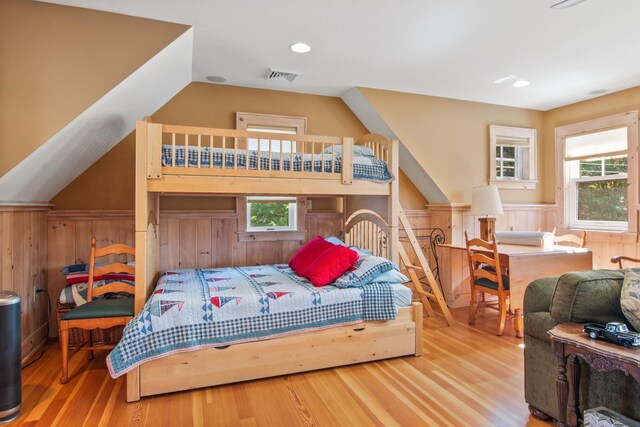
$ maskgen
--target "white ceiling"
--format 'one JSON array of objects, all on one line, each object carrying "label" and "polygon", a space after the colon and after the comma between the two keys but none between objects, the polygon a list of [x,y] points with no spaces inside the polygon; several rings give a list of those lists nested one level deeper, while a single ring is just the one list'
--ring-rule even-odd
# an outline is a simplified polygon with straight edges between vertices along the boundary
[{"label": "white ceiling", "polygon": [[[193,81],[204,81],[208,75],[224,76],[227,84],[339,96],[355,85],[544,110],[595,97],[587,92],[603,88],[611,92],[640,85],[640,55],[636,52],[640,37],[640,0],[589,0],[569,9],[553,10],[548,7],[558,0],[230,0],[64,0],[51,2],[194,25]],[[301,73],[296,82],[266,81],[264,77],[269,67]],[[510,83],[494,84],[494,80],[512,74],[531,81],[530,87],[515,89]],[[298,40],[312,45],[311,53],[295,54],[287,47]]]}]

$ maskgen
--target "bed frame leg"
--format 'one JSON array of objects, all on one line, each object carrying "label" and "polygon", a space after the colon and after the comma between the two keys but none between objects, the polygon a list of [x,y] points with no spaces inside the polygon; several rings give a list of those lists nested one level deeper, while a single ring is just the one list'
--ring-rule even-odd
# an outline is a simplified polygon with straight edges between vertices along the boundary
[{"label": "bed frame leg", "polygon": [[413,302],[412,305],[413,305],[415,328],[415,356],[419,356],[423,355],[423,307],[421,303],[417,302]]},{"label": "bed frame leg", "polygon": [[140,400],[140,376],[139,367],[134,368],[134,369],[127,373],[126,377],[127,395],[127,402],[132,402]]}]

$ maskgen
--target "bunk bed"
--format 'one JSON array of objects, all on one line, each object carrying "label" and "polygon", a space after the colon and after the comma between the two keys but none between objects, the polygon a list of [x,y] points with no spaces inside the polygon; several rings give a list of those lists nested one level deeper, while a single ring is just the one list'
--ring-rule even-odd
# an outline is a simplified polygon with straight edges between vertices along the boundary
[{"label": "bunk bed", "polygon": [[[290,142],[288,151],[282,142],[274,151],[271,143],[284,139],[282,134],[159,124],[147,119],[136,124],[136,205],[135,228],[136,265],[135,280],[135,313],[141,312],[159,280],[159,199],[161,194],[198,193],[241,195],[324,195],[343,196],[346,216],[351,214],[344,225],[345,242],[398,263],[398,225],[399,219],[398,180],[398,143],[376,135],[369,135],[356,142],[351,138],[304,135],[285,135]],[[264,340],[176,353],[142,363],[127,372],[127,401],[135,401],[145,396],[395,357],[422,354],[422,302],[412,302],[409,306],[399,307],[394,320],[369,321]],[[366,209],[368,195],[383,199],[386,212],[377,213]],[[377,179],[378,173],[370,168],[377,162],[385,162],[391,175]],[[364,163],[356,158],[365,149],[368,158]],[[251,140],[258,141],[258,149],[251,151],[248,146]],[[263,142],[268,148],[260,152]]]}]

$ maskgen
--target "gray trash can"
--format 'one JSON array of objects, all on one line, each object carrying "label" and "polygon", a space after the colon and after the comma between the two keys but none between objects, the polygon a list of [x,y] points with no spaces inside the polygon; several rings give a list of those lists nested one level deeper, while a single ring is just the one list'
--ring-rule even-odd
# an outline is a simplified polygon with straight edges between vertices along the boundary
[{"label": "gray trash can", "polygon": [[21,405],[21,330],[20,305],[21,299],[19,295],[10,291],[0,290],[0,337],[2,337],[2,345],[0,345],[0,424],[8,423],[18,417]]}]

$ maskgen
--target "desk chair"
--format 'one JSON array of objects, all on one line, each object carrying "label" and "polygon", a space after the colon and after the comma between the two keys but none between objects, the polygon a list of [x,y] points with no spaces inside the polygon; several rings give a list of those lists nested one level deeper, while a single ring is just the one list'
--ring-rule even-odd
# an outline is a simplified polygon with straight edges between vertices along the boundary
[{"label": "desk chair", "polygon": [[573,234],[556,235],[556,230],[555,226],[552,232],[554,236],[554,245],[572,246],[576,246],[582,248],[584,248],[586,244],[586,231],[582,231],[579,237]]},{"label": "desk chair", "polygon": [[617,263],[619,267],[619,269],[623,269],[623,261],[626,261],[636,263],[640,263],[640,259],[630,257],[626,256],[615,256],[611,258],[611,263]]},{"label": "desk chair", "polygon": [[[509,276],[502,274],[498,252],[497,245],[494,238],[494,242],[488,242],[477,238],[469,240],[465,231],[465,240],[468,258],[470,273],[471,297],[471,303],[469,308],[468,323],[474,325],[477,312],[478,306],[488,306],[495,309],[495,302],[488,302],[484,300],[484,293],[498,296],[497,308],[499,312],[499,321],[497,335],[502,335],[505,324],[507,312],[507,299],[509,296]],[[493,253],[479,252],[471,249],[472,246],[483,248]]]},{"label": "desk chair", "polygon": [[118,262],[111,263],[97,267],[95,259],[107,256],[125,254],[135,257],[135,248],[122,244],[115,244],[104,248],[96,249],[96,241],[93,237],[91,244],[87,297],[87,303],[79,306],[66,313],[60,320],[59,330],[62,355],[62,375],[60,380],[62,384],[66,384],[68,380],[68,354],[69,328],[79,328],[83,330],[84,343],[78,348],[89,352],[89,359],[93,359],[93,350],[112,349],[114,345],[93,346],[91,340],[91,330],[99,328],[104,329],[126,324],[132,319],[134,312],[134,298],[106,299],[94,299],[95,297],[109,293],[123,292],[133,295],[136,287],[116,280],[94,289],[94,277],[103,276],[109,273],[125,273],[134,274],[134,267]]}]

